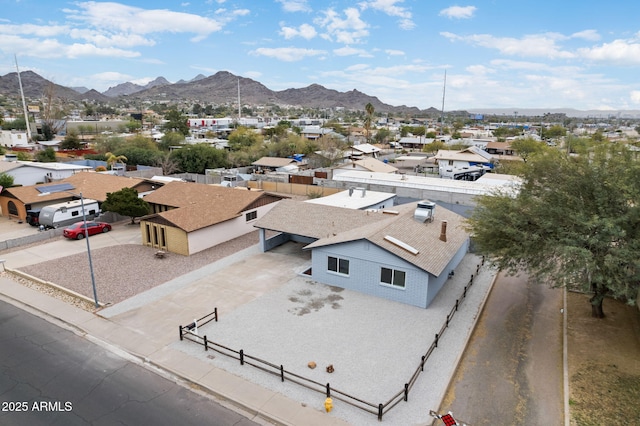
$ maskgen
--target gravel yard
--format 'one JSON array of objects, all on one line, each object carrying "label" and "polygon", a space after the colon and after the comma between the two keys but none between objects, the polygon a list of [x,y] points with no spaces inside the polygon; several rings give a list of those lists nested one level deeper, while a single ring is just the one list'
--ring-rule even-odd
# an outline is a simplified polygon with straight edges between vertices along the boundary
[{"label": "gravel yard", "polygon": [[[155,258],[156,248],[131,244],[91,250],[93,267],[98,297],[101,302],[114,304],[182,275],[202,267],[259,242],[258,230],[190,256],[185,256],[169,253],[162,259]],[[20,268],[20,271],[45,281],[51,282],[93,299],[92,289],[87,254],[85,252]],[[12,278],[22,283],[34,287],[25,280]]]}]

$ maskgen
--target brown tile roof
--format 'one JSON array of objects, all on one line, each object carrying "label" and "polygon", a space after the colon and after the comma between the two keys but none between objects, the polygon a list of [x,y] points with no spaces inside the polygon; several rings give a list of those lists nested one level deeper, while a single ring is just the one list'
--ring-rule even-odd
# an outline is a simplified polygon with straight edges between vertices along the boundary
[{"label": "brown tile roof", "polygon": [[[433,222],[421,223],[412,218],[416,206],[412,203],[398,206],[388,210],[398,211],[398,215],[361,211],[294,201],[283,201],[255,224],[256,227],[318,238],[318,240],[306,246],[307,249],[365,239],[430,273],[439,276],[452,258],[469,237],[463,226],[463,217],[438,205],[435,210],[435,218]],[[418,250],[418,254],[414,254],[385,239],[387,235]],[[447,220],[447,243],[439,240],[442,220]]]},{"label": "brown tile roof", "polygon": [[296,162],[296,161],[290,158],[272,157],[263,157],[253,162],[252,165],[266,167],[283,167]]},{"label": "brown tile roof", "polygon": [[256,222],[255,227],[276,231],[316,238],[322,238],[329,237],[335,234],[341,234],[366,221],[375,221],[384,219],[383,215],[378,215],[361,210],[352,209],[323,205],[319,208],[320,204],[306,203],[301,201],[283,200],[268,213]]},{"label": "brown tile roof", "polygon": [[152,216],[158,216],[168,221],[177,227],[187,232],[191,232],[200,229],[237,217],[245,211],[257,206],[279,201],[283,197],[260,191],[252,191],[188,182],[170,182],[143,198],[150,203],[173,207],[175,208]]},{"label": "brown tile roof", "polygon": [[499,142],[493,141],[487,143],[486,148],[501,149],[508,150],[512,149],[511,147],[511,143],[509,142]]},{"label": "brown tile roof", "polygon": [[353,167],[353,163],[367,170],[372,172],[389,173],[393,173],[397,172],[397,168],[389,164],[374,158],[367,157],[362,159],[336,167],[340,169],[348,169],[349,167]]},{"label": "brown tile roof", "polygon": [[72,185],[74,189],[69,190],[75,194],[82,193],[84,198],[97,200],[101,202],[105,200],[108,193],[118,191],[126,187],[130,187],[134,188],[138,185],[144,183],[144,179],[117,176],[106,174],[87,172],[79,172],[69,177],[59,181],[45,184],[30,186],[8,188],[5,190],[17,199],[26,204],[69,198],[71,194],[65,192],[51,193],[46,195],[40,196],[41,192],[35,188],[42,188],[63,183],[68,183]]}]

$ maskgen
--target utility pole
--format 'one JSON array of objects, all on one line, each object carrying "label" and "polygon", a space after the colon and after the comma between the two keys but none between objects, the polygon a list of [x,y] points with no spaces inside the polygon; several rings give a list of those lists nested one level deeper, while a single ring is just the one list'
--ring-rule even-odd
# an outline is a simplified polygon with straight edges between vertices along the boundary
[{"label": "utility pole", "polygon": [[14,56],[19,85],[23,106],[26,128],[27,137],[27,141],[30,142],[31,140],[31,132],[29,120],[27,107],[24,94],[20,73],[18,66],[17,55],[14,54]]},{"label": "utility pole", "polygon": [[[440,131],[441,135],[444,135],[444,111],[445,103],[446,83],[446,68],[444,74],[443,94],[442,98],[441,119],[441,126]],[[426,139],[426,135],[425,133],[425,137]]]}]

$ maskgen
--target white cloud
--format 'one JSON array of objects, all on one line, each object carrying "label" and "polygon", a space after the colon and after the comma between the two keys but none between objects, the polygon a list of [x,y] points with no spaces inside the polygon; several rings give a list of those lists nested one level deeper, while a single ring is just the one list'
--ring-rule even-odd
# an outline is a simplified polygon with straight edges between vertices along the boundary
[{"label": "white cloud", "polygon": [[247,77],[253,79],[257,79],[263,76],[263,73],[258,71],[248,71],[243,74]]},{"label": "white cloud", "polygon": [[[101,31],[113,31],[136,34],[146,34],[167,32],[176,33],[193,33],[197,35],[192,39],[197,42],[212,33],[221,30],[231,17],[221,17],[216,20],[193,14],[156,9],[145,9],[112,2],[82,2],[75,4],[79,9],[63,9],[71,21],[84,24]],[[246,14],[247,10],[243,9],[232,13]]]},{"label": "white cloud", "polygon": [[324,55],[326,52],[322,50],[288,47],[290,48],[259,48],[252,51],[250,53],[255,55],[269,57],[281,60],[287,62],[291,62],[303,60],[304,58]]},{"label": "white cloud", "polygon": [[307,0],[275,0],[281,4],[284,11],[289,12],[307,12],[311,11],[311,7],[308,4]]},{"label": "white cloud", "polygon": [[463,6],[465,7],[457,6],[451,6],[440,11],[439,15],[447,17],[451,19],[468,19],[472,18],[474,14],[477,9],[475,6]]},{"label": "white cloud", "polygon": [[624,40],[614,40],[613,42],[590,48],[584,48],[578,49],[578,54],[584,58],[592,61],[605,63],[610,65],[629,66],[635,66],[640,65],[640,44],[636,42],[632,42]]},{"label": "white cloud", "polygon": [[111,47],[102,47],[89,43],[76,43],[68,45],[61,43],[54,39],[49,39],[37,40],[5,35],[3,38],[3,43],[0,43],[0,50],[8,54],[13,54],[17,51],[26,56],[46,58],[77,58],[81,56],[93,56],[104,57],[111,56],[129,58],[139,57],[140,53],[135,51],[122,49]]},{"label": "white cloud", "polygon": [[70,27],[66,25],[36,25],[30,24],[14,25],[9,24],[5,25],[0,25],[0,34],[17,35],[24,35],[40,37],[53,37],[66,34],[70,29]]},{"label": "white cloud", "polygon": [[286,39],[291,39],[297,37],[301,37],[305,39],[309,40],[317,36],[317,32],[313,26],[305,23],[296,28],[281,26],[280,34]]},{"label": "white cloud", "polygon": [[360,18],[360,12],[354,8],[348,8],[344,10],[345,19],[342,19],[339,14],[332,9],[329,9],[323,12],[324,16],[314,22],[328,32],[322,35],[325,39],[330,40],[345,44],[359,44],[363,39],[369,35],[368,24]]},{"label": "white cloud", "polygon": [[640,90],[632,90],[629,95],[631,102],[635,104],[640,104]]},{"label": "white cloud", "polygon": [[583,39],[589,41],[596,41],[600,40],[600,36],[596,30],[586,30],[574,33],[569,37],[574,38]]},{"label": "white cloud", "polygon": [[346,46],[341,48],[335,49],[332,51],[338,56],[349,56],[370,57],[374,57],[370,53],[363,49],[359,49],[353,48],[349,46]]},{"label": "white cloud", "polygon": [[568,51],[562,50],[556,45],[556,41],[563,36],[554,33],[531,35],[526,35],[521,38],[503,37],[497,37],[487,34],[480,34],[465,36],[459,36],[455,34],[447,32],[441,32],[442,36],[452,41],[461,41],[473,45],[497,50],[501,53],[507,55],[526,57],[541,57],[553,59],[564,59],[575,58],[574,54]]},{"label": "white cloud", "polygon": [[467,72],[473,75],[481,75],[494,74],[497,70],[490,68],[483,65],[470,65],[465,68]]},{"label": "white cloud", "polygon": [[491,60],[490,63],[494,68],[505,70],[525,70],[536,71],[551,70],[549,64],[535,62],[519,61],[500,59],[495,60]]},{"label": "white cloud", "polygon": [[405,54],[405,52],[400,50],[391,49],[387,49],[386,48],[385,53],[391,56],[404,56]]},{"label": "white cloud", "polygon": [[398,6],[398,2],[403,4],[404,0],[372,0],[368,1],[364,1],[359,3],[361,10],[365,10],[369,8],[379,11],[391,16],[400,18],[400,28],[408,30],[414,28],[415,24],[412,19],[412,14],[406,7]]}]

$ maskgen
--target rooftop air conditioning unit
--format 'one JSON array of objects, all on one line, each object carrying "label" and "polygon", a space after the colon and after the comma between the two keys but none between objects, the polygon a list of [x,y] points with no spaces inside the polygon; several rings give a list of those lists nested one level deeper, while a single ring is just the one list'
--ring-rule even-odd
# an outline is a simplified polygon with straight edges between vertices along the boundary
[{"label": "rooftop air conditioning unit", "polygon": [[417,206],[414,212],[414,219],[419,222],[423,223],[427,222],[432,222],[434,218],[435,212],[436,203],[428,201],[422,201],[417,203]]}]

